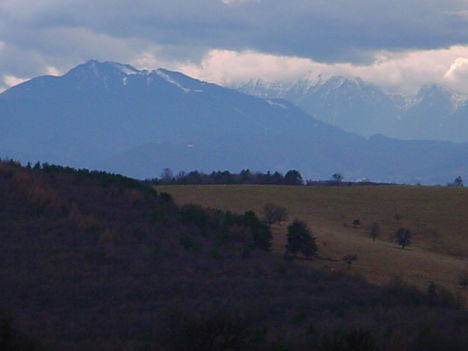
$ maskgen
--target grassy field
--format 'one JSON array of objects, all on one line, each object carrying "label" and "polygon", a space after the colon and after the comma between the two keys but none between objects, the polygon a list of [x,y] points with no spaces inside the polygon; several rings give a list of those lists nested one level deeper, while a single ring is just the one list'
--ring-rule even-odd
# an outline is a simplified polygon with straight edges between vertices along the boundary
[{"label": "grassy field", "polygon": [[[311,187],[238,185],[230,186],[214,185],[216,186],[158,186],[158,190],[170,193],[178,203],[194,203],[209,207],[240,212],[253,210],[260,214],[265,203],[270,202],[287,208],[291,219],[298,218],[307,222],[317,238],[320,256],[326,259],[304,262],[328,269],[347,270],[341,259],[345,254],[358,254],[358,259],[352,266],[351,273],[361,275],[374,283],[385,283],[394,278],[399,277],[422,288],[426,288],[430,280],[454,291],[456,287],[457,277],[461,272],[468,269],[468,189],[463,188],[402,186],[343,187]],[[409,228],[413,234],[413,244],[403,250],[391,241],[392,234],[400,227]],[[287,222],[274,228],[274,250],[279,254],[283,252],[286,238]],[[369,237],[369,226],[373,223],[379,223],[381,230],[380,237],[374,242]],[[356,218],[361,222],[360,226],[351,225]]]}]

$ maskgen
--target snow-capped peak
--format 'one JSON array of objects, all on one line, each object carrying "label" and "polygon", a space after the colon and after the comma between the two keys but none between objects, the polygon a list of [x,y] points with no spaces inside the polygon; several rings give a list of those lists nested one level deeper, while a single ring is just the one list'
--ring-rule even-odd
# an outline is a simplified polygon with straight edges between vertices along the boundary
[{"label": "snow-capped peak", "polygon": [[325,81],[318,84],[319,85],[323,86],[327,86],[331,89],[339,89],[345,87],[353,87],[358,89],[362,89],[363,82],[360,78],[356,77],[334,76],[332,76],[332,77]]},{"label": "snow-capped peak", "polygon": [[69,74],[76,76],[89,76],[90,74],[95,77],[102,77],[100,78],[110,77],[118,75],[122,75],[126,76],[140,73],[140,71],[130,65],[107,61],[105,62],[100,62],[95,60],[91,60],[83,64],[78,66],[69,71]]}]

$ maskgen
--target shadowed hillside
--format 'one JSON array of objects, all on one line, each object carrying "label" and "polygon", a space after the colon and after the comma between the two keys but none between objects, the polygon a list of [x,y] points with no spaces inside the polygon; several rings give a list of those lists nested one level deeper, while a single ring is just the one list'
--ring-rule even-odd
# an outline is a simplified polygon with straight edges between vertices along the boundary
[{"label": "shadowed hillside", "polygon": [[376,287],[359,279],[338,273],[315,270],[276,257],[268,252],[271,237],[268,228],[252,212],[239,215],[193,206],[179,206],[168,196],[129,178],[104,173],[51,166],[23,168],[13,162],[1,162],[0,168],[0,308],[16,318],[0,331],[1,350],[14,350],[21,335],[28,335],[44,350],[159,350],[163,351],[258,350],[336,350],[343,346],[357,350],[427,350],[426,345],[431,345],[431,350],[463,350],[466,345],[467,314],[457,308],[453,297],[436,285],[425,294],[397,280],[385,287]]}]

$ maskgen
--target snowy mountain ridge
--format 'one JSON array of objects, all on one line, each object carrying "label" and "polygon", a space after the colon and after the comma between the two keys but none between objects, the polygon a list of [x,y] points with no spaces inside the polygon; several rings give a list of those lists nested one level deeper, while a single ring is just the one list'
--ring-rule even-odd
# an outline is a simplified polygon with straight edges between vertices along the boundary
[{"label": "snowy mountain ridge", "polygon": [[393,137],[407,139],[424,139],[443,140],[460,142],[468,141],[468,95],[441,85],[425,85],[413,96],[400,93],[389,92],[375,85],[368,83],[357,77],[334,76],[327,78],[319,76],[312,79],[301,79],[294,82],[271,82],[260,80],[252,80],[242,84],[237,84],[230,87],[245,93],[265,98],[281,98],[291,101],[319,120],[343,129],[367,137],[377,133]]}]

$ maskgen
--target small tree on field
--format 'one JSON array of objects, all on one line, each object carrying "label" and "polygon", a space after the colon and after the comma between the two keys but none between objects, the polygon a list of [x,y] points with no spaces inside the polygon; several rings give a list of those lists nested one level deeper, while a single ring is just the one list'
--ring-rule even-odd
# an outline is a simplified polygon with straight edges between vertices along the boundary
[{"label": "small tree on field", "polygon": [[352,263],[358,259],[357,255],[355,254],[349,254],[344,256],[343,256],[342,260],[348,265],[348,270],[352,268],[351,267]]},{"label": "small tree on field", "polygon": [[403,249],[407,246],[411,244],[411,233],[409,229],[405,228],[399,228],[396,232],[394,236],[395,242],[398,243],[401,247]]},{"label": "small tree on field", "polygon": [[380,227],[378,223],[373,223],[370,228],[369,232],[369,236],[375,241],[375,240],[379,235],[380,237]]},{"label": "small tree on field", "polygon": [[287,238],[288,242],[286,246],[287,253],[295,255],[300,252],[305,256],[309,257],[317,253],[317,247],[315,241],[315,237],[312,236],[310,231],[306,223],[302,221],[296,219],[288,228]]},{"label": "small tree on field", "polygon": [[276,205],[271,203],[266,203],[263,209],[263,213],[264,221],[270,226],[273,224],[280,223],[287,220],[288,218],[288,214],[286,208],[282,207]]}]

